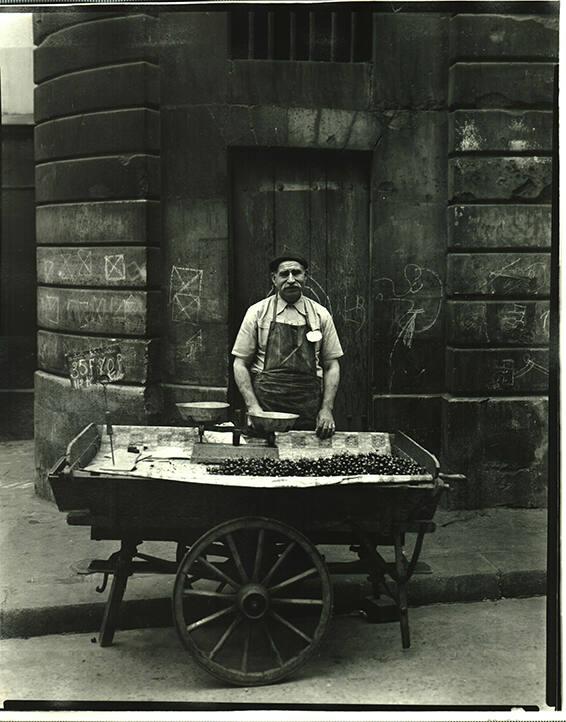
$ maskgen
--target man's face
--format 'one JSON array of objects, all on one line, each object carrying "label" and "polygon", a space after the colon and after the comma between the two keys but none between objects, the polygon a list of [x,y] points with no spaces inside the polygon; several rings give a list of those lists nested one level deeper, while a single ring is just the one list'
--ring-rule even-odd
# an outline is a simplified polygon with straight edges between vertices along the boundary
[{"label": "man's face", "polygon": [[272,281],[274,286],[283,299],[289,303],[294,303],[300,298],[306,278],[306,274],[304,268],[296,261],[285,261],[280,263],[277,272],[271,274]]}]

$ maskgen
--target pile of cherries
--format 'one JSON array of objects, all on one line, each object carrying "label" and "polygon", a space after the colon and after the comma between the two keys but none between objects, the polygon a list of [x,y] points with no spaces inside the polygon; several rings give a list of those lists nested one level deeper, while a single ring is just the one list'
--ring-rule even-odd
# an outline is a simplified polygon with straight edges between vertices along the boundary
[{"label": "pile of cherries", "polygon": [[342,453],[322,458],[301,458],[296,460],[286,459],[260,458],[239,458],[222,460],[218,466],[207,467],[207,471],[214,474],[242,476],[305,477],[366,475],[419,475],[426,474],[425,470],[410,459],[372,452],[359,454]]}]

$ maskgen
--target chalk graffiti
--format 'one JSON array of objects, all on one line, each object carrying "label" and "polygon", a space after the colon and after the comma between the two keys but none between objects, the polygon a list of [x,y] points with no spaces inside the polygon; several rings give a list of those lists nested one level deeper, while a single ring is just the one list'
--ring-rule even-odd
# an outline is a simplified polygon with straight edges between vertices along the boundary
[{"label": "chalk graffiti", "polygon": [[105,277],[107,281],[122,281],[126,279],[126,269],[125,265],[124,254],[115,254],[113,255],[105,255],[104,259],[105,263]]},{"label": "chalk graffiti", "polygon": [[501,318],[501,326],[503,330],[509,332],[521,330],[526,327],[526,322],[527,306],[524,304],[514,303],[511,309],[505,308]]},{"label": "chalk graffiti", "polygon": [[466,311],[468,315],[465,315],[461,321],[464,332],[469,332],[472,336],[476,336],[476,334],[483,335],[486,342],[490,343],[490,338],[488,326],[485,314],[483,308],[475,309],[467,307]]},{"label": "chalk graffiti", "polygon": [[50,355],[50,351],[49,342],[46,340],[48,339],[40,334],[38,336],[37,344],[38,364],[40,368],[45,368],[48,364]]},{"label": "chalk graffiti", "polygon": [[85,323],[80,325],[86,325],[102,326],[104,323],[106,307],[105,298],[92,298],[92,310],[88,309],[89,303],[87,302],[81,302],[81,306],[84,303],[88,310],[85,312],[84,317]]},{"label": "chalk graffiti", "polygon": [[203,339],[202,330],[200,329],[188,338],[184,345],[184,356],[186,361],[193,362],[203,349]]},{"label": "chalk graffiti", "polygon": [[549,376],[549,370],[540,364],[533,360],[529,353],[523,357],[523,366],[517,369],[514,359],[510,358],[503,359],[496,364],[494,373],[489,383],[489,387],[493,390],[499,390],[512,389],[515,385],[516,380],[521,378],[533,371],[537,371],[545,376]]},{"label": "chalk graffiti", "polygon": [[125,326],[126,330],[130,331],[138,327],[143,324],[144,317],[143,308],[143,302],[141,298],[131,294],[124,300]]},{"label": "chalk graffiti", "polygon": [[483,289],[488,289],[492,292],[497,292],[502,293],[517,290],[520,285],[527,283],[529,287],[533,285],[541,271],[544,272],[545,264],[539,261],[525,267],[517,266],[526,259],[521,258],[517,258],[495,271],[490,271],[487,278],[479,287]]},{"label": "chalk graffiti", "polygon": [[169,302],[171,307],[171,319],[175,322],[198,322],[200,313],[203,274],[203,270],[187,267],[182,267],[173,265],[170,277]]},{"label": "chalk graffiti", "polygon": [[340,314],[344,322],[352,324],[356,327],[355,332],[356,334],[360,333],[366,322],[366,307],[365,300],[361,295],[356,295],[354,302],[348,300],[346,294],[343,299],[343,303],[340,310]]},{"label": "chalk graffiti", "polygon": [[131,280],[138,280],[146,281],[146,270],[145,265],[140,266],[136,261],[133,260],[128,263],[127,268],[128,274]]},{"label": "chalk graffiti", "polygon": [[139,281],[145,282],[147,275],[145,261],[139,263],[135,260],[128,260],[128,255],[123,253],[106,254],[88,249],[78,249],[74,251],[67,251],[55,254],[50,254],[50,258],[44,258],[40,267],[43,274],[43,283],[54,283],[54,278],[65,283],[76,283],[77,279],[89,279],[94,276],[103,278],[108,282],[122,282],[128,279],[134,282]]},{"label": "chalk graffiti", "polygon": [[59,298],[55,296],[48,295],[44,297],[45,299],[45,319],[47,323],[55,324],[59,324]]},{"label": "chalk graffiti", "polygon": [[377,279],[376,286],[383,288],[376,293],[377,301],[405,304],[401,314],[395,321],[398,330],[395,343],[402,341],[408,348],[412,346],[414,335],[428,330],[434,326],[439,317],[443,299],[443,284],[438,274],[430,269],[420,267],[416,264],[407,264],[402,272],[407,286],[402,291],[397,289],[393,280],[387,276]]},{"label": "chalk graffiti", "polygon": [[63,253],[61,256],[61,265],[57,272],[58,278],[63,281],[71,281],[77,277],[88,278],[92,277],[92,254],[91,250],[80,249],[75,252]]},{"label": "chalk graffiti", "polygon": [[126,318],[125,299],[110,298],[110,311],[112,316],[117,320],[124,322]]},{"label": "chalk graffiti", "polygon": [[390,304],[392,307],[388,315],[393,325],[393,341],[388,358],[389,373],[389,387],[391,391],[395,374],[395,355],[404,350],[412,349],[415,336],[431,329],[437,322],[441,311],[444,292],[442,280],[434,270],[416,264],[408,264],[402,269],[404,288],[399,288],[391,277],[380,277],[376,282],[377,292],[375,296],[377,301]]},{"label": "chalk graffiti", "polygon": [[88,251],[79,250],[77,254],[78,258],[79,276],[84,277],[90,277],[92,274],[92,253],[89,249]]},{"label": "chalk graffiti", "polygon": [[61,259],[61,267],[58,272],[58,277],[62,280],[69,280],[73,278],[75,274],[74,269],[73,257],[69,254],[62,254]]},{"label": "chalk graffiti", "polygon": [[546,310],[542,314],[541,313],[540,320],[542,324],[543,331],[548,332],[550,328],[550,310]]},{"label": "chalk graffiti", "polygon": [[309,273],[304,289],[310,291],[316,301],[327,308],[331,315],[334,315],[331,298],[320,283]]},{"label": "chalk graffiti", "polygon": [[54,269],[55,265],[52,260],[45,259],[43,262],[45,283],[49,283],[52,279],[54,274]]},{"label": "chalk graffiti", "polygon": [[139,313],[141,304],[141,299],[129,293],[129,296],[125,299],[124,304],[124,309],[126,317]]}]

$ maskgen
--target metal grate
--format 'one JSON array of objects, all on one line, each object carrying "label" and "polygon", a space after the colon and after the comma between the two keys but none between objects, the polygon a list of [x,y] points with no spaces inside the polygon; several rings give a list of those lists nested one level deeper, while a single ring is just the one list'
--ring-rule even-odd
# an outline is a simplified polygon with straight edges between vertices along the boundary
[{"label": "metal grate", "polygon": [[231,12],[231,57],[235,59],[337,62],[370,62],[372,58],[372,11],[325,10],[321,11],[277,9],[256,9],[251,11],[238,9]]}]

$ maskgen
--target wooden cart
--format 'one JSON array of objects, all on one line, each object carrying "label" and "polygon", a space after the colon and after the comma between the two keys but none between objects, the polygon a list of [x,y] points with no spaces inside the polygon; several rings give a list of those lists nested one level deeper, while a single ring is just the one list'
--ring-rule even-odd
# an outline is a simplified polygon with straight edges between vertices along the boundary
[{"label": "wooden cart", "polygon": [[[100,572],[113,577],[99,636],[100,645],[111,645],[128,576],[138,571],[176,574],[173,596],[173,616],[180,638],[197,662],[223,681],[249,686],[276,682],[297,670],[314,653],[329,623],[332,611],[331,573],[367,573],[375,598],[390,598],[398,610],[403,648],[410,645],[406,586],[415,569],[425,533],[434,531],[433,516],[446,483],[435,457],[404,434],[370,433],[367,437],[396,455],[415,460],[427,473],[410,477],[359,477],[320,479],[263,479],[255,477],[226,477],[208,473],[203,465],[160,458],[154,451],[175,444],[192,445],[195,430],[176,427],[114,427],[115,448],[137,445],[146,455],[135,471],[118,473],[100,471],[109,452],[103,428],[90,424],[70,443],[66,455],[51,469],[50,482],[60,511],[68,511],[68,524],[90,526],[92,539],[119,539],[121,548],[107,560],[93,560],[90,570]],[[149,540],[168,540],[177,544],[176,560],[165,560],[139,552],[138,545]],[[350,562],[325,563],[316,545],[347,545],[355,555]],[[410,558],[405,555],[405,534],[417,534]]]}]

